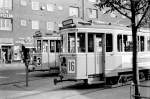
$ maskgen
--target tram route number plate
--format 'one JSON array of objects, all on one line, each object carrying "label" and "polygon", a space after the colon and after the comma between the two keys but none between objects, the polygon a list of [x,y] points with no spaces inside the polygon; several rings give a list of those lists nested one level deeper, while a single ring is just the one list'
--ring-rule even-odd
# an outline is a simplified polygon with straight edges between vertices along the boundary
[{"label": "tram route number plate", "polygon": [[68,73],[75,73],[75,60],[73,59],[69,59],[68,62]]}]

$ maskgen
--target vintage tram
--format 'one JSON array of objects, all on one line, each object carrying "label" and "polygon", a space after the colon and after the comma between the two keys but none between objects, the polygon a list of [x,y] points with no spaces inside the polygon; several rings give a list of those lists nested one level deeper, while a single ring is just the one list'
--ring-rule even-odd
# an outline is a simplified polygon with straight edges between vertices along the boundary
[{"label": "vintage tram", "polygon": [[[69,19],[62,22],[63,26],[61,29],[61,34],[63,42],[62,48],[62,52],[60,54],[60,79],[54,79],[54,83],[71,80],[75,81],[79,80],[83,80],[84,82],[89,84],[100,83],[116,84],[117,83],[125,83],[128,81],[132,80],[132,33],[131,28],[124,26],[109,24],[93,23],[85,22],[79,19]],[[138,49],[137,47],[138,55],[138,61],[137,65],[140,72],[140,79],[144,79],[142,80],[148,79],[149,75],[150,63],[150,30],[142,30],[142,29],[138,31],[137,41]]]},{"label": "vintage tram", "polygon": [[61,49],[61,37],[57,34],[47,34],[43,36],[40,35],[34,36],[34,44],[36,51],[31,54],[32,62],[33,64],[30,69],[32,71],[49,71],[51,73],[59,73],[58,54],[60,53]]}]

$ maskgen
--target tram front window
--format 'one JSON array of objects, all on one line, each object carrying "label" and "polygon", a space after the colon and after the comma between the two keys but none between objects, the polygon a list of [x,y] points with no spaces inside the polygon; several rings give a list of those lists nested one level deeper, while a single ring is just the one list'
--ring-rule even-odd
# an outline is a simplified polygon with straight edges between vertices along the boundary
[{"label": "tram front window", "polygon": [[41,52],[41,40],[37,40],[37,52]]},{"label": "tram front window", "polygon": [[60,52],[61,50],[61,45],[60,42],[61,44],[60,40],[56,40],[56,52]]},{"label": "tram front window", "polygon": [[78,52],[85,52],[85,33],[78,33],[77,38],[77,44]]},{"label": "tram front window", "polygon": [[43,40],[43,52],[48,52],[48,40]]},{"label": "tram front window", "polygon": [[94,52],[94,34],[88,34],[88,52]]},{"label": "tram front window", "polygon": [[68,52],[71,53],[75,53],[75,33],[68,33]]},{"label": "tram front window", "polygon": [[50,52],[55,52],[55,44],[54,40],[51,40],[50,43]]}]

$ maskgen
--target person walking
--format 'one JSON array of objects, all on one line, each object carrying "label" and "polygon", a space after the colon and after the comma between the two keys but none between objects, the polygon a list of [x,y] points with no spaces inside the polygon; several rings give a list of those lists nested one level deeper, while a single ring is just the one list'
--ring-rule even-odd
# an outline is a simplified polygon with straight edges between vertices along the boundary
[{"label": "person walking", "polygon": [[5,63],[6,63],[6,52],[4,51],[2,51],[2,62]]}]

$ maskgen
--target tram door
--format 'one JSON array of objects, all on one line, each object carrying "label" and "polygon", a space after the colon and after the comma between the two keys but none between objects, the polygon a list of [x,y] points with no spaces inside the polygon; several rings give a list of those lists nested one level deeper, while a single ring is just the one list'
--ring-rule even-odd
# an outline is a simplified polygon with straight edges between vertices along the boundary
[{"label": "tram door", "polygon": [[103,51],[103,41],[104,43],[103,38],[103,34],[96,34],[95,37],[95,73],[98,74],[102,73],[103,69],[103,59],[104,57],[103,54],[104,56]]},{"label": "tram door", "polygon": [[42,52],[42,64],[48,66],[49,62],[48,64],[49,60],[47,59],[49,59],[48,46],[48,40],[43,40],[42,45],[43,45]]}]

